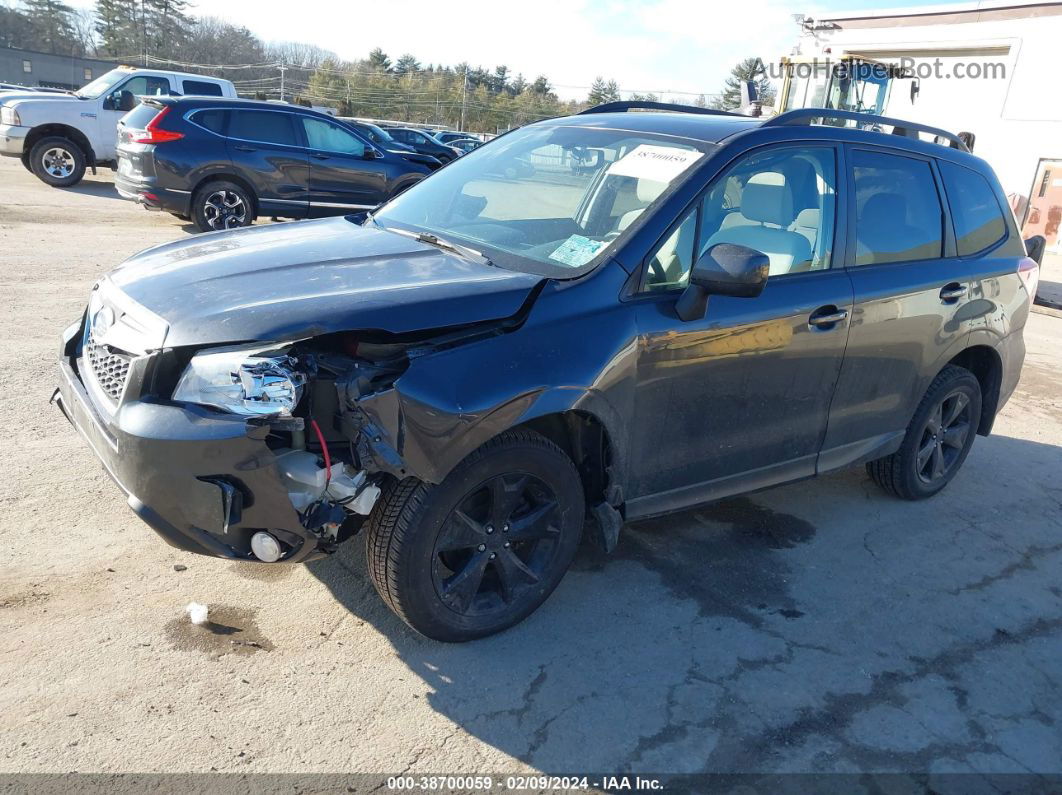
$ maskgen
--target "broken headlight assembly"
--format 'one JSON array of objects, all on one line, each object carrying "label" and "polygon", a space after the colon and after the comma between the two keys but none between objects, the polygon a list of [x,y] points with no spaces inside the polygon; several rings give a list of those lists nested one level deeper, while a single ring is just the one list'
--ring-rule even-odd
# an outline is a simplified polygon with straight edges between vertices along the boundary
[{"label": "broken headlight assembly", "polygon": [[173,400],[211,406],[240,415],[257,417],[270,416],[291,416],[300,399],[307,380],[306,374],[299,369],[299,360],[285,349],[237,348],[208,350],[193,356],[182,375],[172,395]]}]

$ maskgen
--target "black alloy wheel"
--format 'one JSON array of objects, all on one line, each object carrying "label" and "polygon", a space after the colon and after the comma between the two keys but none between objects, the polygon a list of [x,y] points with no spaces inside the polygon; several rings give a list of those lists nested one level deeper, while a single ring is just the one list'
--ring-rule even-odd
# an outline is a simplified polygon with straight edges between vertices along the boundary
[{"label": "black alloy wheel", "polygon": [[528,473],[499,474],[478,485],[451,511],[436,541],[432,573],[433,586],[442,602],[459,615],[478,616],[502,613],[526,592],[541,583],[557,553],[560,531],[557,498],[548,485]]},{"label": "black alloy wheel", "polygon": [[924,499],[937,493],[951,481],[960,469],[974,442],[981,416],[982,395],[979,380],[967,369],[949,364],[935,377],[915,411],[899,449],[890,455],[868,462],[866,466],[869,476],[883,489],[903,499],[914,500]]},{"label": "black alloy wheel", "polygon": [[436,486],[411,477],[394,483],[380,498],[368,520],[365,538],[369,575],[382,598],[410,627],[431,638],[451,642],[472,640],[499,632],[526,618],[548,598],[568,569],[580,541],[586,506],[579,473],[566,453],[545,437],[527,430],[505,432],[471,453]]},{"label": "black alloy wheel", "polygon": [[932,484],[949,476],[958,463],[972,429],[970,414],[970,397],[959,388],[945,396],[930,413],[923,429],[916,459],[918,477],[925,483]]}]

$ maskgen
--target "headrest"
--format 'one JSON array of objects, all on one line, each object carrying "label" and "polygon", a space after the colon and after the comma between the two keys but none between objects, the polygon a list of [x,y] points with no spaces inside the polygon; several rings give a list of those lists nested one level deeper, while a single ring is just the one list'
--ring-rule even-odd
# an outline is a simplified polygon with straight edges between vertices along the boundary
[{"label": "headrest", "polygon": [[742,195],[740,211],[742,215],[751,220],[763,223],[770,223],[785,227],[792,223],[794,215],[792,193],[784,175],[778,172],[763,172],[753,176],[745,186]]},{"label": "headrest", "polygon": [[808,208],[799,212],[796,217],[794,224],[797,227],[818,229],[819,223],[820,210],[815,208]]},{"label": "headrest", "polygon": [[636,191],[636,195],[639,201],[649,204],[662,194],[667,187],[667,183],[643,178],[639,178],[637,184]]}]

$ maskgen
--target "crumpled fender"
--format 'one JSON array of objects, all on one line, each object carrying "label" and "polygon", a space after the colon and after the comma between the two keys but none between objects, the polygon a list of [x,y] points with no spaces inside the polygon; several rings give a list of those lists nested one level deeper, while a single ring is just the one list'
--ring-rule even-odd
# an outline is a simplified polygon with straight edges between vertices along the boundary
[{"label": "crumpled fender", "polygon": [[622,417],[630,416],[634,398],[636,339],[631,313],[613,300],[596,312],[594,340],[585,339],[588,307],[566,305],[571,291],[548,288],[536,303],[526,323],[517,330],[458,347],[417,356],[388,389],[359,399],[358,408],[371,425],[373,452],[378,461],[391,453],[401,463],[396,476],[412,475],[432,483],[440,483],[459,462],[478,447],[508,429],[549,414],[577,411],[590,415],[603,425],[612,445],[614,472],[624,480],[627,470],[627,433]]}]

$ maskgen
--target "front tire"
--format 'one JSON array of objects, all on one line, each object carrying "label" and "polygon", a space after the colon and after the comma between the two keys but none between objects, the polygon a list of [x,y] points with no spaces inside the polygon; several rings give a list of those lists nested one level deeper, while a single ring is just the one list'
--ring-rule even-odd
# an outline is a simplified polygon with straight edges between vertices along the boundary
[{"label": "front tire", "polygon": [[198,190],[192,200],[191,213],[192,219],[199,230],[205,232],[238,228],[248,226],[255,220],[254,202],[252,196],[241,186],[232,182],[219,180],[208,183]]},{"label": "front tire", "polygon": [[433,639],[450,642],[465,641],[497,633],[521,621],[541,605],[561,580],[574,557],[581,535],[585,505],[579,474],[569,457],[548,439],[530,431],[512,431],[495,438],[471,454],[437,487],[410,477],[395,484],[377,505],[370,518],[366,538],[366,555],[371,579],[384,601],[412,628]]},{"label": "front tire", "polygon": [[979,382],[971,372],[961,367],[949,365],[936,376],[915,412],[900,448],[896,453],[867,463],[866,467],[871,479],[886,491],[906,500],[924,500],[940,491],[956,476],[972,446],[981,414],[982,395]]},{"label": "front tire", "polygon": [[29,165],[32,172],[45,183],[54,187],[70,187],[80,182],[84,175],[86,167],[86,156],[78,146],[66,138],[53,136],[43,138],[32,147],[29,158]]}]

